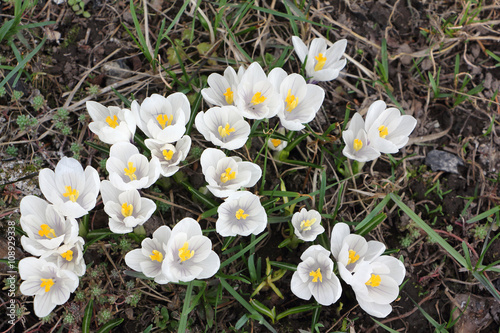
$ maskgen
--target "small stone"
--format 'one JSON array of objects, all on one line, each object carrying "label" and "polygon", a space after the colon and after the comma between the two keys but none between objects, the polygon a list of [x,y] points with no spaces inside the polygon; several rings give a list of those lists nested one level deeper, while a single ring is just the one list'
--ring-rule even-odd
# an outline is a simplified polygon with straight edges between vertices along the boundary
[{"label": "small stone", "polygon": [[433,150],[428,153],[426,157],[425,163],[431,167],[432,171],[436,172],[437,171],[443,171],[457,174],[461,174],[458,170],[458,166],[464,166],[464,161],[455,155],[444,151],[437,150]]}]

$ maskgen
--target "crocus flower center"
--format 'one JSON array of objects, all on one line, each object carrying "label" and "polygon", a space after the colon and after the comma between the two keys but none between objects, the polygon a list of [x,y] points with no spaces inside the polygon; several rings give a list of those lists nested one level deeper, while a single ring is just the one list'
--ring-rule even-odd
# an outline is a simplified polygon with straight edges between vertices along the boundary
[{"label": "crocus flower center", "polygon": [[172,159],[174,152],[173,150],[169,150],[165,149],[167,150],[163,150],[163,153],[164,159],[168,161]]},{"label": "crocus flower center", "polygon": [[388,128],[386,126],[382,125],[378,128],[379,134],[379,135],[381,138],[385,138],[388,134]]},{"label": "crocus flower center", "polygon": [[352,263],[356,263],[355,262],[360,259],[360,257],[357,253],[356,255],[356,251],[352,250],[349,250],[348,260],[347,265],[348,265]]},{"label": "crocus flower center", "polygon": [[183,262],[191,258],[194,254],[194,250],[190,251],[189,252],[188,246],[189,246],[188,242],[185,242],[182,248],[179,249],[179,257],[181,261],[182,262]]},{"label": "crocus flower center", "polygon": [[70,186],[65,186],[65,188],[66,192],[64,193],[63,194],[64,197],[68,197],[70,201],[75,202],[77,201],[79,195],[79,191],[75,189],[74,189]]},{"label": "crocus flower center", "polygon": [[316,219],[314,218],[310,220],[303,220],[300,225],[301,232],[302,231],[306,231],[311,230],[311,226],[316,222]]},{"label": "crocus flower center", "polygon": [[122,204],[121,212],[124,217],[128,217],[132,215],[133,213],[133,205],[126,202]]},{"label": "crocus flower center", "polygon": [[226,123],[225,127],[222,127],[221,124],[218,128],[218,131],[221,137],[223,138],[230,135],[231,133],[235,131],[236,130],[232,127],[230,127],[229,123]]},{"label": "crocus flower center", "polygon": [[230,180],[232,180],[236,178],[236,173],[235,171],[231,171],[231,168],[227,168],[224,170],[226,171],[221,174],[220,178],[223,183],[225,183]]},{"label": "crocus flower center", "polygon": [[326,62],[327,58],[322,55],[324,54],[320,53],[319,52],[318,56],[315,56],[315,58],[317,62],[314,68],[315,72],[316,71],[322,70]]},{"label": "crocus flower center", "polygon": [[114,127],[118,126],[117,116],[115,115],[112,116],[114,117],[107,116],[105,120],[108,125],[113,128],[116,128]]},{"label": "crocus flower center", "polygon": [[238,220],[240,220],[242,218],[245,220],[249,215],[250,214],[245,214],[245,211],[243,209],[239,209],[236,213],[235,215]]},{"label": "crocus flower center", "polygon": [[312,283],[313,282],[318,282],[318,277],[321,283],[322,281],[322,275],[319,267],[316,271],[311,271],[309,275],[313,277]]},{"label": "crocus flower center", "polygon": [[226,102],[229,104],[233,104],[233,96],[234,94],[232,90],[230,89],[232,88],[227,88],[225,93],[223,94],[225,97]]},{"label": "crocus flower center", "polygon": [[280,145],[282,141],[278,139],[272,139],[270,140],[273,145],[275,148],[279,146]]},{"label": "crocus flower center", "polygon": [[150,255],[151,260],[154,261],[162,262],[163,260],[163,254],[157,250],[152,250],[153,255]]},{"label": "crocus flower center", "polygon": [[49,292],[51,287],[55,284],[54,283],[53,279],[45,279],[41,278],[42,283],[41,283],[40,287],[44,287],[45,288],[45,292]]},{"label": "crocus flower center", "polygon": [[363,146],[363,144],[361,140],[359,139],[355,139],[353,145],[353,147],[355,151],[359,151]]},{"label": "crocus flower center", "polygon": [[128,162],[128,168],[124,168],[125,175],[129,177],[131,181],[133,180],[137,180],[137,176],[135,174],[136,169],[133,165],[133,162]]},{"label": "crocus flower center", "polygon": [[156,117],[156,118],[158,122],[162,128],[163,130],[166,126],[170,126],[171,125],[173,120],[173,116],[172,114],[168,116],[163,114],[161,114]]},{"label": "crocus flower center", "polygon": [[253,96],[251,100],[251,103],[254,105],[256,105],[264,102],[267,98],[264,96],[262,96],[261,92],[256,92]]},{"label": "crocus flower center", "polygon": [[290,112],[297,107],[298,103],[298,98],[291,94],[291,89],[289,89],[288,92],[287,96],[285,100],[286,104],[286,111]]},{"label": "crocus flower center", "polygon": [[[53,239],[51,238],[57,237],[55,233],[54,229],[50,228],[47,224],[41,224],[40,227],[40,231],[39,229],[38,234],[42,237],[46,237],[49,239]],[[51,233],[54,236],[50,236]]]},{"label": "crocus flower center", "polygon": [[375,287],[379,286],[381,282],[381,278],[380,275],[372,274],[371,277],[365,284],[370,286]]},{"label": "crocus flower center", "polygon": [[61,254],[62,258],[66,259],[66,261],[72,261],[73,259],[73,251],[71,250],[69,250]]}]

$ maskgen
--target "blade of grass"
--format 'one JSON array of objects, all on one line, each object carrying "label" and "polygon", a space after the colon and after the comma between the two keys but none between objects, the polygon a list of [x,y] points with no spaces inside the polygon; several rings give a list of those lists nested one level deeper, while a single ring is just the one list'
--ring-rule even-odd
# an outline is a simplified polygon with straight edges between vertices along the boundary
[{"label": "blade of grass", "polygon": [[220,268],[222,268],[228,265],[229,264],[242,256],[251,249],[269,234],[266,232],[260,236],[252,242],[247,246],[234,255],[229,258],[222,263],[221,262]]},{"label": "blade of grass", "polygon": [[82,333],[89,333],[90,331],[90,326],[92,317],[93,307],[93,299],[91,299],[86,307],[84,312],[84,316],[82,320]]},{"label": "blade of grass", "polygon": [[188,315],[189,315],[190,311],[189,310],[190,306],[193,287],[193,285],[192,280],[188,285],[187,287],[182,311],[181,316],[179,323],[178,332],[182,333],[186,332]]}]

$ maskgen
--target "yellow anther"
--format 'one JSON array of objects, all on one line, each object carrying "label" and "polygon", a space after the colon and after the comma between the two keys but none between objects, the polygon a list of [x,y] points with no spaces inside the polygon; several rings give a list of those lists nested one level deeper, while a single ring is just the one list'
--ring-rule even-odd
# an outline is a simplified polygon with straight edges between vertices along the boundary
[{"label": "yellow anther", "polygon": [[115,128],[117,126],[118,126],[117,116],[115,115],[112,116],[114,117],[107,116],[105,120],[110,127]]},{"label": "yellow anther", "polygon": [[164,159],[168,161],[171,160],[174,154],[174,151],[172,150],[163,150],[163,153]]},{"label": "yellow anther", "polygon": [[[41,226],[40,224],[40,229],[38,232],[38,234],[42,237],[46,237],[50,239],[57,237],[55,233],[54,229],[50,228],[47,224],[42,224]],[[50,236],[51,233],[54,236]]]},{"label": "yellow anther", "polygon": [[132,215],[133,213],[133,205],[126,202],[122,204],[121,212],[124,217],[128,217]]},{"label": "yellow anther", "polygon": [[254,94],[251,100],[251,103],[254,105],[256,105],[264,102],[267,98],[264,96],[262,96],[261,92],[258,92]]},{"label": "yellow anther", "polygon": [[379,134],[379,135],[381,138],[385,138],[388,134],[388,128],[386,126],[382,125],[378,128]]},{"label": "yellow anther", "polygon": [[240,220],[242,218],[245,220],[249,215],[250,214],[245,214],[244,210],[243,209],[239,209],[236,213],[235,215],[238,220]]},{"label": "yellow anther", "polygon": [[322,55],[324,54],[320,53],[319,52],[318,56],[315,56],[315,58],[317,61],[316,66],[315,64],[314,70],[317,71],[322,70],[326,62],[327,58]]},{"label": "yellow anther", "polygon": [[364,284],[369,286],[376,287],[380,285],[381,281],[381,277],[378,275],[372,274],[370,279]]},{"label": "yellow anther", "polygon": [[73,259],[73,251],[71,250],[69,250],[61,254],[62,258],[66,259],[68,261],[72,261]]},{"label": "yellow anther", "polygon": [[189,251],[188,246],[189,246],[188,242],[185,242],[182,248],[179,249],[179,257],[181,261],[182,262],[183,262],[191,258],[194,254],[194,249],[193,251]]},{"label": "yellow anther", "polygon": [[279,146],[280,145],[282,141],[278,139],[270,139],[271,142],[275,148]]},{"label": "yellow anther", "polygon": [[223,94],[225,97],[226,103],[231,105],[232,103],[233,105],[233,96],[234,94],[231,88],[227,88],[225,93]]},{"label": "yellow anther", "polygon": [[286,111],[290,112],[297,107],[298,103],[298,98],[291,94],[291,89],[289,89],[288,92],[287,96],[285,100],[286,104],[287,104],[286,109]]},{"label": "yellow anther", "polygon": [[40,287],[44,287],[45,288],[45,292],[49,292],[51,287],[54,285],[54,281],[51,279],[45,279],[41,278],[42,283],[41,283]]},{"label": "yellow anther", "polygon": [[163,254],[157,250],[153,250],[152,253],[154,254],[150,255],[151,260],[153,261],[157,260],[155,261],[162,262],[163,260]]},{"label": "yellow anther", "polygon": [[65,188],[66,192],[64,193],[63,194],[64,197],[68,197],[70,201],[75,202],[76,202],[79,196],[79,191],[75,189],[72,189],[71,186],[65,186]]},{"label": "yellow anther", "polygon": [[166,126],[170,126],[173,121],[173,116],[172,114],[168,116],[163,114],[161,114],[156,117],[156,118],[158,122],[162,128],[163,130]]},{"label": "yellow anther", "polygon": [[220,178],[223,183],[225,183],[228,181],[236,178],[236,173],[235,171],[231,172],[231,168],[227,168],[224,170],[226,171],[221,174]]},{"label": "yellow anther", "polygon": [[359,139],[355,139],[353,145],[353,149],[354,147],[355,151],[359,151],[363,146],[363,144],[361,140]]},{"label": "yellow anther", "polygon": [[129,177],[131,181],[133,180],[137,180],[137,176],[135,174],[136,169],[133,165],[133,162],[128,162],[128,168],[124,168],[125,175]]},{"label": "yellow anther", "polygon": [[316,222],[316,219],[314,218],[310,220],[303,220],[300,225],[300,227],[302,231],[306,231],[311,230],[311,226]]},{"label": "yellow anther", "polygon": [[359,260],[360,256],[356,254],[357,253],[353,250],[349,250],[348,260],[347,265],[354,263],[358,260]]},{"label": "yellow anther", "polygon": [[226,123],[225,127],[220,126],[218,127],[218,131],[221,137],[223,138],[229,135],[236,130],[232,127],[230,127],[229,123]]},{"label": "yellow anther", "polygon": [[322,275],[320,271],[320,268],[319,268],[315,271],[311,271],[309,275],[313,277],[312,283],[313,282],[318,282],[318,277],[321,283],[322,281]]}]

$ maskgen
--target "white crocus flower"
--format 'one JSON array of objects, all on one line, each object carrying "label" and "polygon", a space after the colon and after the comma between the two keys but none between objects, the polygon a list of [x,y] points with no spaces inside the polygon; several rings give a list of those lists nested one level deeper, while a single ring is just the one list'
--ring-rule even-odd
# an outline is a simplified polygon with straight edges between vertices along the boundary
[{"label": "white crocus flower", "polygon": [[83,258],[83,253],[84,239],[81,237],[77,237],[73,240],[71,240],[67,243],[65,243],[55,250],[45,252],[40,258],[52,263],[56,264],[58,268],[74,272],[78,276],[83,276],[85,272],[86,268],[85,262]]},{"label": "white crocus flower", "polygon": [[342,152],[348,158],[361,162],[365,162],[373,160],[379,157],[380,153],[369,140],[369,139],[365,130],[365,124],[363,119],[359,113],[356,113],[351,120],[348,128],[341,134],[346,145]]},{"label": "white crocus flower", "polygon": [[297,270],[293,275],[291,281],[291,290],[296,296],[302,299],[308,300],[313,296],[317,302],[324,306],[328,306],[336,302],[340,297],[342,292],[342,288],[339,280],[333,271],[333,261],[329,258],[330,252],[319,245],[312,245],[304,252],[300,258],[303,261],[297,266]]},{"label": "white crocus flower", "polygon": [[239,191],[231,194],[219,207],[217,211],[219,216],[216,225],[216,230],[221,236],[226,237],[239,235],[246,236],[253,234],[257,235],[263,231],[267,225],[267,214],[260,201],[259,197],[247,191]]},{"label": "white crocus flower", "polygon": [[261,119],[270,118],[276,115],[283,106],[279,95],[261,67],[258,63],[254,62],[247,69],[242,77],[239,85],[238,86],[238,97],[236,101],[236,105],[244,117],[250,119]]},{"label": "white crocus flower", "polygon": [[112,232],[121,234],[125,233],[132,232],[134,228],[145,223],[149,219],[156,209],[156,204],[151,200],[146,198],[142,198],[137,190],[133,189],[125,191],[121,191],[114,186],[111,181],[104,180],[101,185],[101,192],[105,211],[109,217],[109,227]]},{"label": "white crocus flower", "polygon": [[225,149],[234,150],[242,147],[248,139],[250,132],[250,126],[244,119],[235,106],[223,106],[221,107],[215,107],[211,108],[205,112],[199,112],[195,119],[195,123],[196,127],[206,140],[210,141],[215,145]]},{"label": "white crocus flower", "polygon": [[269,77],[275,88],[279,92],[283,106],[278,113],[280,120],[282,126],[289,130],[298,131],[304,128],[303,124],[308,123],[313,120],[323,102],[325,95],[323,88],[313,84],[307,84],[304,78],[298,74],[293,74],[287,75],[283,69],[279,68],[275,68],[270,72]]},{"label": "white crocus flower", "polygon": [[164,177],[169,177],[176,173],[179,169],[179,164],[186,159],[191,147],[191,139],[189,136],[185,135],[175,143],[175,145],[152,139],[146,139],[145,144],[151,150],[152,159],[158,159],[161,167],[160,172]]},{"label": "white crocus flower", "polygon": [[385,250],[385,245],[380,242],[372,240],[367,242],[364,237],[354,234],[350,234],[349,227],[346,223],[337,223],[332,230],[331,237],[331,250],[332,254],[337,261],[339,272],[343,280],[350,284],[352,280],[352,273],[357,270],[357,266],[365,262],[371,262],[382,254]]},{"label": "white crocus flower", "polygon": [[161,167],[158,159],[152,159],[149,163],[145,156],[141,154],[136,146],[130,143],[120,142],[111,146],[110,151],[110,155],[106,164],[106,168],[109,174],[109,179],[115,187],[123,191],[133,189],[149,188],[159,177]]},{"label": "white crocus flower", "polygon": [[89,128],[94,134],[98,135],[99,139],[105,143],[112,144],[119,142],[128,142],[132,141],[136,130],[136,122],[135,118],[130,110],[114,106],[106,107],[97,102],[91,101],[86,101],[86,107],[93,121],[89,124]]},{"label": "white crocus flower", "polygon": [[63,157],[58,163],[55,169],[55,172],[49,169],[42,169],[39,174],[39,182],[40,188],[46,199],[54,205],[56,209],[66,216],[77,218],[87,214],[96,204],[96,198],[99,192],[99,176],[97,170],[88,165],[84,171],[80,163],[74,158]]},{"label": "white crocus flower", "polygon": [[126,254],[125,259],[126,264],[135,271],[141,272],[148,277],[153,278],[156,283],[163,284],[170,282],[170,281],[162,270],[163,261],[164,261],[166,253],[167,245],[171,237],[171,229],[167,226],[161,226],[153,233],[152,238],[145,238],[141,243],[141,248],[130,251]]},{"label": "white crocus flower", "polygon": [[22,228],[26,235],[21,237],[21,243],[24,249],[33,255],[38,256],[42,255],[46,252],[52,250],[57,249],[63,242],[68,243],[72,242],[78,235],[78,224],[76,220],[69,217],[65,219],[55,208],[44,200],[35,196],[26,196],[21,200],[20,207],[21,214],[20,223]]},{"label": "white crocus flower", "polygon": [[386,103],[381,100],[379,100],[372,103],[367,112],[365,123],[365,130],[368,136],[368,139],[373,147],[382,153],[397,153],[399,149],[405,146],[409,139],[409,136],[414,129],[418,121],[413,117],[409,115],[401,115],[401,112],[396,108],[386,108]]},{"label": "white crocus flower", "polygon": [[300,239],[304,241],[314,241],[318,235],[325,231],[324,227],[320,225],[321,220],[321,216],[319,212],[314,210],[307,211],[304,207],[298,212],[294,213],[291,222],[294,227],[295,231],[295,235]]},{"label": "white crocus flower", "polygon": [[[283,150],[287,146],[288,142],[283,140],[270,137],[267,141],[268,148],[274,151],[279,152]],[[284,135],[285,135],[285,129],[284,127],[280,127],[276,132],[281,134]]]},{"label": "white crocus flower", "polygon": [[[219,106],[230,105],[235,105],[235,101],[237,97],[237,89],[240,79],[240,78],[236,72],[232,67],[227,67],[225,71],[223,76],[217,73],[213,73],[209,75],[207,81],[209,88],[205,88],[200,91],[202,95],[207,102],[213,105]],[[240,72],[244,71],[241,66]]]},{"label": "white crocus flower", "polygon": [[341,59],[345,51],[348,42],[344,39],[335,42],[330,48],[327,48],[326,40],[321,38],[314,38],[310,44],[309,49],[299,37],[293,35],[292,41],[295,51],[302,63],[306,62],[305,68],[307,76],[314,81],[330,81],[336,79],[339,75],[340,71],[346,66],[346,59]]},{"label": "white crocus flower", "polygon": [[238,190],[242,187],[253,187],[262,175],[262,170],[258,165],[251,162],[242,161],[240,157],[228,157],[219,149],[209,148],[204,150],[201,156],[200,161],[205,179],[208,183],[207,188],[211,191],[214,196],[223,198]]},{"label": "white crocus flower", "polygon": [[156,94],[146,98],[141,105],[136,101],[132,101],[131,109],[136,119],[138,127],[150,138],[169,143],[175,142],[183,136],[186,130],[186,126],[190,117],[190,103],[186,96],[182,93],[175,93],[166,97]]},{"label": "white crocus flower", "polygon": [[70,293],[74,292],[78,286],[79,282],[78,276],[72,271],[61,269],[54,264],[41,259],[31,257],[21,259],[18,266],[21,279],[26,280],[18,287],[21,293],[28,296],[34,296],[34,313],[39,317],[45,317],[58,305],[64,304],[69,299]]},{"label": "white crocus flower", "polygon": [[399,260],[393,257],[387,256],[379,256],[371,262],[363,262],[357,267],[350,283],[354,291],[360,307],[370,315],[380,318],[386,317],[392,310],[390,303],[394,301],[398,296],[399,292],[399,285],[403,282],[406,271],[403,263]]},{"label": "white crocus flower", "polygon": [[184,218],[176,224],[172,230],[170,239],[167,245],[164,260],[162,266],[162,270],[169,280],[173,282],[188,282],[197,279],[205,279],[213,276],[218,270],[220,266],[220,259],[216,253],[212,250],[212,243],[208,237],[202,235],[202,231],[198,222],[191,218]]}]

